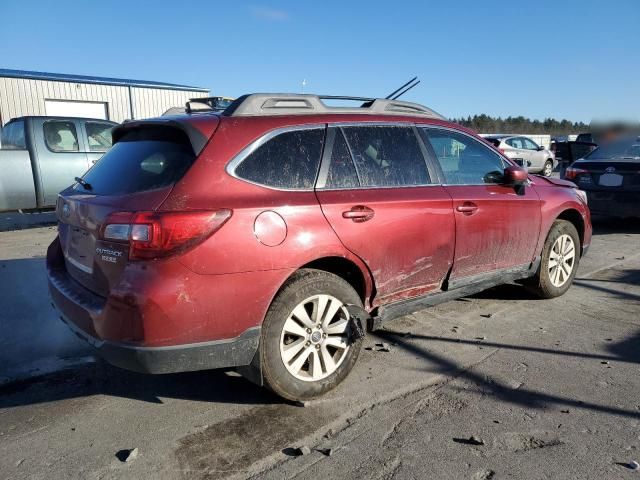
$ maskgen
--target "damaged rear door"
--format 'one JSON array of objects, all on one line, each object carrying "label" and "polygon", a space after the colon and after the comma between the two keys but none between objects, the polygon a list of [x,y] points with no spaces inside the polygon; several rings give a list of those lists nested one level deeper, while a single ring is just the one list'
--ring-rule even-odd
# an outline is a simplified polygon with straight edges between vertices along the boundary
[{"label": "damaged rear door", "polygon": [[329,127],[323,160],[316,191],[323,213],[345,247],[358,256],[368,265],[374,279],[376,294],[372,305],[418,296],[439,288],[452,263],[454,243],[454,223],[451,199],[443,187],[432,181],[433,175],[426,165],[423,147],[412,125],[388,125],[356,124]]}]

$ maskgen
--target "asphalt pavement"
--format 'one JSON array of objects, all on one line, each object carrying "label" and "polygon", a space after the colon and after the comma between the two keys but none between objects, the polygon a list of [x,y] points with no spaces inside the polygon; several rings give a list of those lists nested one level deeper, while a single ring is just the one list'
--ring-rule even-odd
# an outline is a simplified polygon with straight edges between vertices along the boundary
[{"label": "asphalt pavement", "polygon": [[[43,254],[56,229],[46,226],[0,233],[1,328],[0,375],[6,378],[0,393],[0,478],[399,478],[487,479],[492,478],[636,478],[640,473],[629,468],[628,462],[640,459],[640,277],[640,222],[606,222],[597,224],[592,246],[582,263],[574,286],[565,296],[552,300],[535,300],[521,287],[510,285],[419,312],[389,323],[386,329],[369,336],[357,366],[345,382],[325,398],[303,405],[288,404],[230,371],[199,372],[149,377],[123,371],[86,357],[86,349],[64,330],[49,307],[43,277]],[[376,344],[385,342],[391,351],[382,351]],[[299,455],[302,446],[310,447],[308,454]],[[128,462],[124,460],[131,449],[137,449]],[[16,373],[26,378],[10,380]]]}]

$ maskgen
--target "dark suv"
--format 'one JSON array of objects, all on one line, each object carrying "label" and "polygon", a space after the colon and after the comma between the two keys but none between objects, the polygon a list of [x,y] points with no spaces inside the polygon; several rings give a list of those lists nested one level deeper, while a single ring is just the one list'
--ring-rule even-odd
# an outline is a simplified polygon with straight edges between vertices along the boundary
[{"label": "dark suv", "polygon": [[567,181],[529,175],[470,131],[448,122],[427,107],[393,100],[363,99],[360,108],[330,107],[315,95],[253,94],[236,99],[223,113],[206,113],[128,122],[113,130],[114,147],[77,183],[60,193],[57,208],[59,235],[48,249],[47,262],[50,291],[61,318],[113,365],[142,372],[159,373],[234,367],[287,399],[311,399],[333,388],[347,376],[359,354],[364,332],[400,315],[510,281],[523,280],[539,295],[550,299],[567,291],[591,238],[590,215],[583,192]]}]

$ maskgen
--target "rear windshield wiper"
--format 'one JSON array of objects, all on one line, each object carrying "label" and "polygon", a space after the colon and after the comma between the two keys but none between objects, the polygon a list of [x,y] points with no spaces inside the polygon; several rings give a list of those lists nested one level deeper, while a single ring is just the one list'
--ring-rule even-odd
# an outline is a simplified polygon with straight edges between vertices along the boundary
[{"label": "rear windshield wiper", "polygon": [[87,182],[83,179],[79,177],[75,177],[74,179],[77,183],[81,185],[87,190],[92,190],[92,188],[91,184]]}]

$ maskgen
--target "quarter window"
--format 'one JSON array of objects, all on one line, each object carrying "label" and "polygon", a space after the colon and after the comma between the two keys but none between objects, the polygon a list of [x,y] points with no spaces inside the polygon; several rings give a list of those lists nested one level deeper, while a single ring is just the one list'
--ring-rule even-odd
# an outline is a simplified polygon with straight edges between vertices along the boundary
[{"label": "quarter window", "polygon": [[92,151],[105,151],[112,147],[112,132],[113,125],[104,123],[90,122],[85,123],[89,148]]},{"label": "quarter window", "polygon": [[504,164],[500,156],[481,142],[469,136],[447,130],[431,129],[421,129],[424,134],[426,140],[431,146],[443,171],[446,184],[468,184],[499,183],[502,179]]},{"label": "quarter window", "polygon": [[43,124],[45,141],[48,148],[55,152],[74,152],[79,151],[76,128],[74,122],[64,121],[48,121]]},{"label": "quarter window", "polygon": [[518,138],[507,139],[506,143],[512,147],[518,149],[524,149],[524,145],[522,141],[522,139]]},{"label": "quarter window", "polygon": [[412,186],[429,184],[430,180],[425,161],[417,139],[411,127],[379,126],[363,126],[361,127],[344,127],[342,130],[349,145],[361,187],[370,187]]},{"label": "quarter window", "polygon": [[336,133],[333,145],[329,169],[325,186],[325,188],[354,188],[360,185],[356,169],[343,133],[338,129]]},{"label": "quarter window", "polygon": [[236,167],[235,174],[239,177],[259,184],[277,188],[296,189],[313,189],[317,172],[319,166],[324,138],[324,129],[317,128],[315,129],[295,130],[282,133],[269,140],[248,156]]}]

